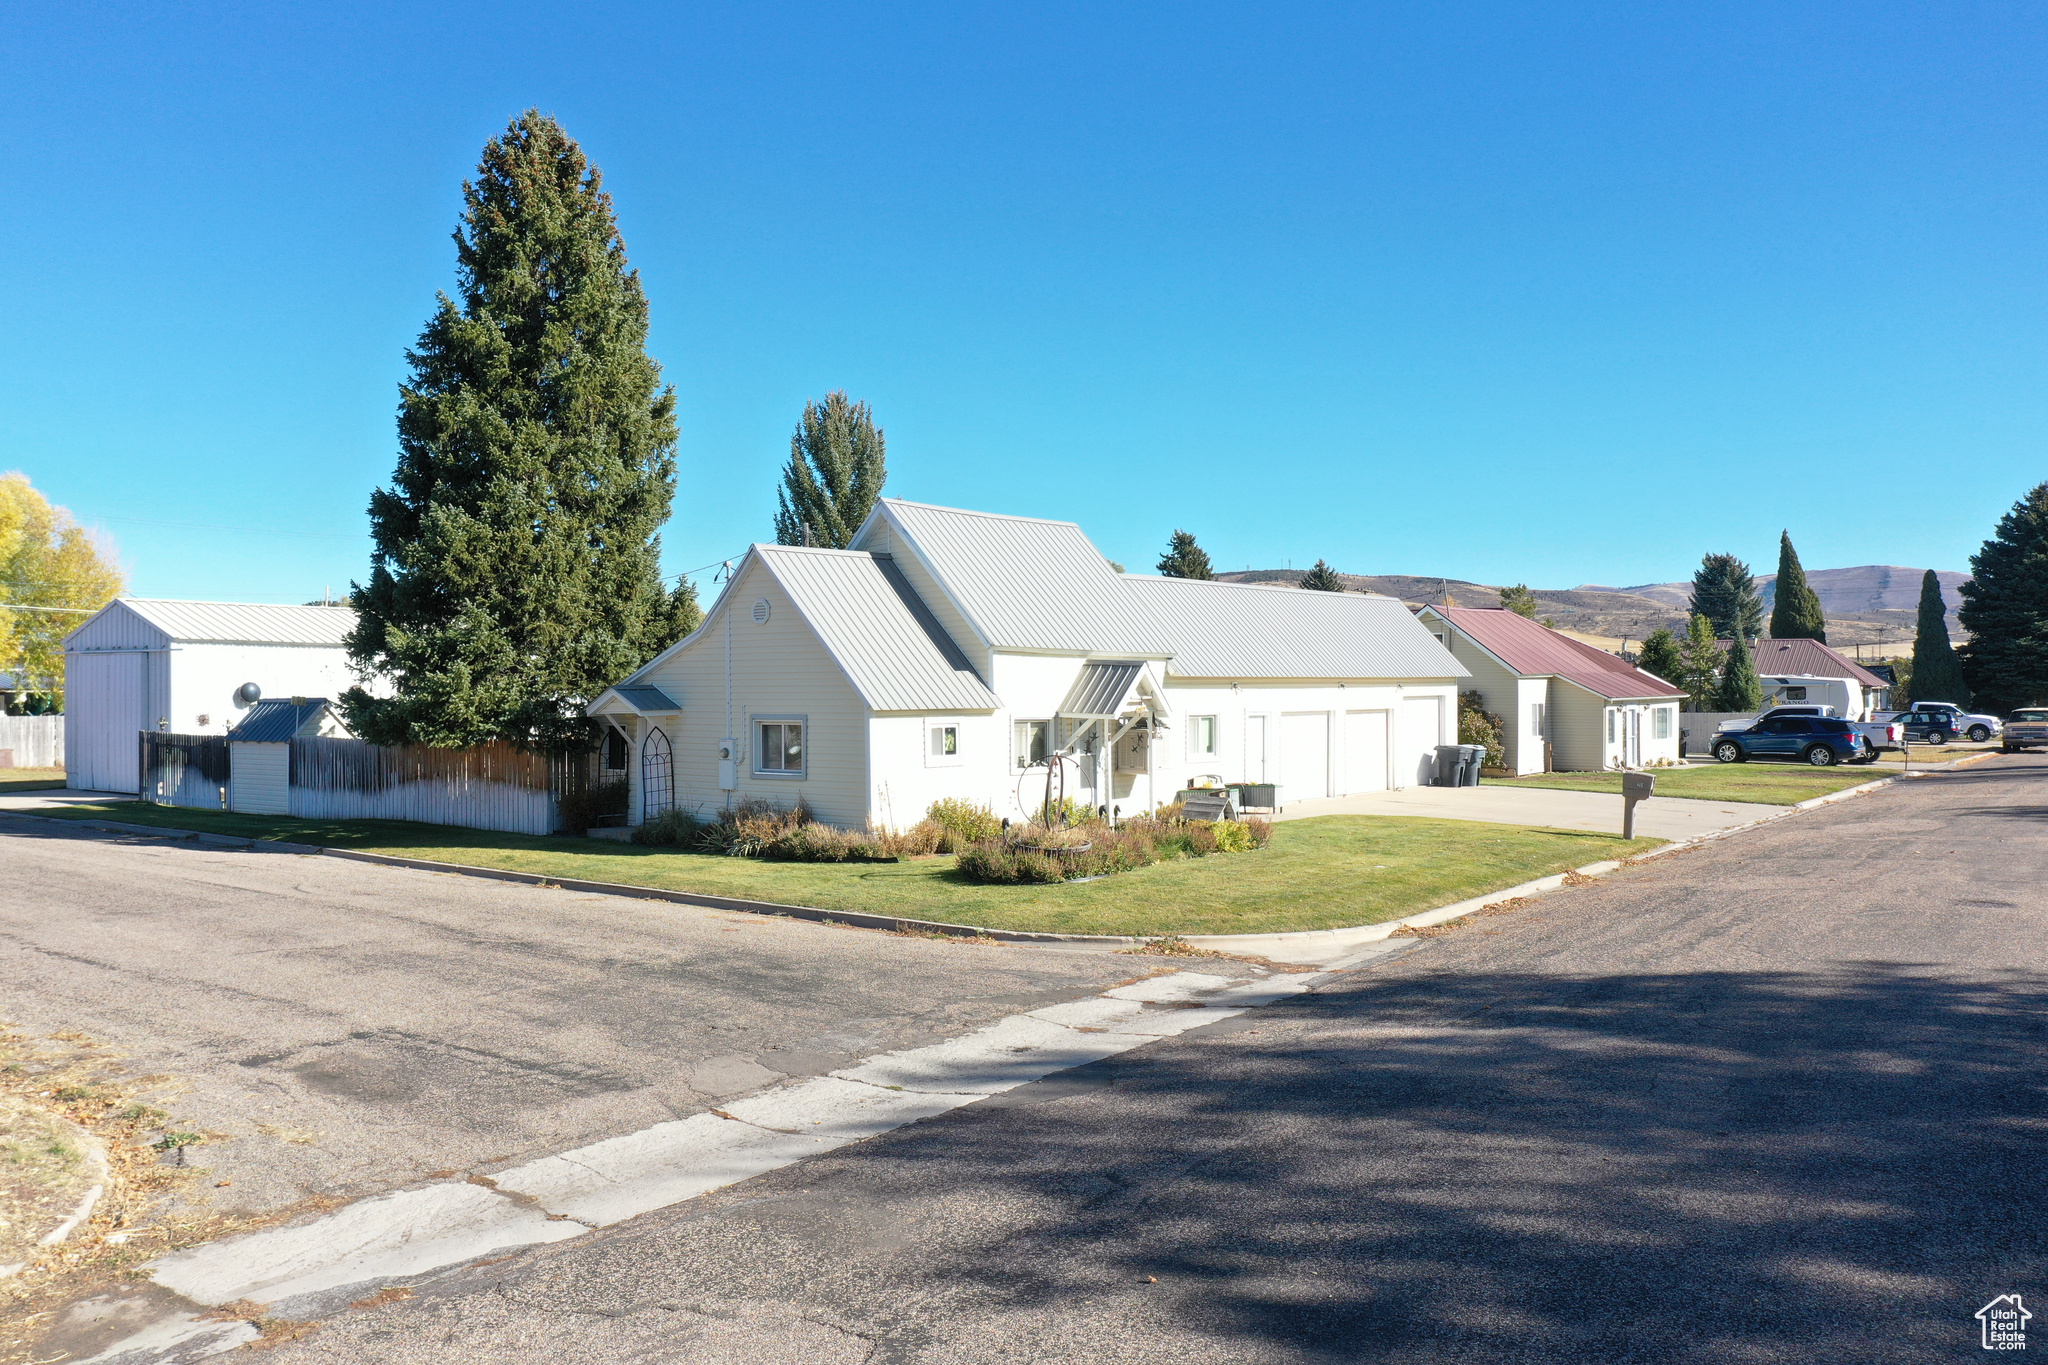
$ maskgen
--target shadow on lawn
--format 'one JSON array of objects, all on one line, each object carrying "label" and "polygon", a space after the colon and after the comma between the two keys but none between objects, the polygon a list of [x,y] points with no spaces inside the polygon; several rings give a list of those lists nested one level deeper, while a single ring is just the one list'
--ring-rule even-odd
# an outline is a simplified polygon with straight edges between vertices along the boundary
[{"label": "shadow on lawn", "polygon": [[[2041,1083],[2048,977],[2011,972],[1960,983],[1899,963],[1859,963],[1831,974],[1715,973],[1594,977],[1437,973],[1365,981],[1061,1078],[916,1126],[755,1185],[745,1204],[645,1219],[624,1237],[714,1243],[734,1283],[781,1284],[784,1266],[816,1261],[816,1283],[870,1286],[838,1310],[927,1343],[931,1327],[888,1326],[892,1303],[960,1301],[983,1327],[1000,1312],[1007,1350],[1039,1359],[1160,1320],[1205,1338],[1204,1358],[1353,1361],[1573,1361],[1950,1360],[1975,1348],[1974,1310],[1998,1294],[2043,1284],[2041,1142],[2048,1120]],[[520,1276],[525,1293],[589,1292],[574,1264],[550,1252]],[[1045,1211],[1020,1227],[979,1226],[956,1199],[993,1212],[1024,1201]],[[899,1226],[879,1247],[863,1232],[883,1213]]]}]

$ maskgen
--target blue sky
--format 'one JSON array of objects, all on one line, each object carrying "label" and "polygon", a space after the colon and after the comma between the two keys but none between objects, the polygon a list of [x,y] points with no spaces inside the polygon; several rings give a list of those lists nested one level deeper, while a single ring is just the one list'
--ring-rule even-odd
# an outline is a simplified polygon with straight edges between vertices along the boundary
[{"label": "blue sky", "polygon": [[557,115],[603,169],[654,311],[650,348],[680,395],[682,487],[663,544],[668,571],[695,568],[769,536],[776,478],[803,400],[841,386],[872,403],[888,435],[892,495],[1079,521],[1108,555],[1147,569],[1175,527],[1193,529],[1221,567],[1307,565],[1561,586],[1683,578],[1706,550],[1733,550],[1768,572],[1785,525],[1811,568],[1875,562],[1959,569],[2004,509],[2047,474],[2042,206],[2048,10],[2005,6],[668,6],[491,4],[335,7],[16,5],[0,38],[0,108],[16,189],[0,199],[10,323],[0,334],[0,460],[116,538],[138,595],[301,601],[366,574],[365,501],[390,472],[401,355],[452,278],[459,187],[485,141],[528,104]]}]

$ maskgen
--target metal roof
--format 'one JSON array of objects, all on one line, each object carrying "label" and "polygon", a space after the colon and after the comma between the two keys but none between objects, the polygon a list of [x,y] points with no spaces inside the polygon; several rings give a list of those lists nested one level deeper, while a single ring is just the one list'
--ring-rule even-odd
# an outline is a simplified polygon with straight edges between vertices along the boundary
[{"label": "metal roof", "polygon": [[[1763,636],[1752,643],[1752,653],[1758,674],[1819,676],[1850,679],[1865,687],[1882,688],[1891,684],[1820,641],[1808,639],[1784,639]],[[1724,651],[1728,642],[1720,641]]]},{"label": "metal roof", "polygon": [[156,599],[118,598],[70,634],[66,644],[78,639],[81,648],[95,647],[90,637],[104,632],[101,620],[117,613],[131,613],[152,628],[165,642],[271,644],[341,646],[356,623],[356,613],[345,607],[183,601]]},{"label": "metal roof", "polygon": [[672,713],[681,711],[682,707],[660,688],[646,684],[618,685],[611,690],[639,712],[645,713]]},{"label": "metal roof", "polygon": [[967,619],[992,647],[1162,657],[1172,653],[1171,635],[1140,611],[1116,572],[1075,523],[993,514],[883,499],[876,506],[924,560]]},{"label": "metal roof", "polygon": [[1398,600],[1385,596],[1124,574],[1119,580],[1133,601],[1174,644],[1168,674],[1181,677],[1265,679],[1455,679],[1470,675]]},{"label": "metal roof", "polygon": [[1146,664],[1136,661],[1093,661],[1084,665],[1070,691],[1057,710],[1058,715],[1076,718],[1115,718],[1121,714],[1125,701],[1143,673]]},{"label": "metal roof", "polygon": [[994,710],[1002,705],[889,559],[864,552],[758,544],[751,549],[784,590],[873,711]]},{"label": "metal roof", "polygon": [[280,699],[260,699],[238,724],[228,731],[227,737],[233,742],[285,742],[297,737],[308,724],[317,721],[321,714],[331,708],[331,702],[325,698]]},{"label": "metal roof", "polygon": [[1590,646],[1504,608],[1465,608],[1429,606],[1423,610],[1445,620],[1522,676],[1558,676],[1608,700],[1675,699],[1686,695],[1666,681],[1630,665],[1617,656]]}]

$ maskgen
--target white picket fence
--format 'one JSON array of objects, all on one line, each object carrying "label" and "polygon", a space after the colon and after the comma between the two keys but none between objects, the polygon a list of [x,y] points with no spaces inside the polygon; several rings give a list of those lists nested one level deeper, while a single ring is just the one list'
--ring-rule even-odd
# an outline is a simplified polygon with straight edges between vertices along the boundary
[{"label": "white picket fence", "polygon": [[0,715],[0,751],[12,751],[14,767],[61,767],[64,762],[64,734],[65,718],[61,715],[21,716]]}]

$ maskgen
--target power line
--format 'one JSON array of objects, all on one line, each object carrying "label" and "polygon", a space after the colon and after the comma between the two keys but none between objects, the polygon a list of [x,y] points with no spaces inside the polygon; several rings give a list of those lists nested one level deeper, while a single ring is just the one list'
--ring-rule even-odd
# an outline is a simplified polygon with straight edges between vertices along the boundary
[{"label": "power line", "polygon": [[308,535],[333,538],[370,539],[369,531],[345,533],[243,525],[202,524],[103,514],[96,514],[94,520],[107,520],[188,529],[302,536]]}]

